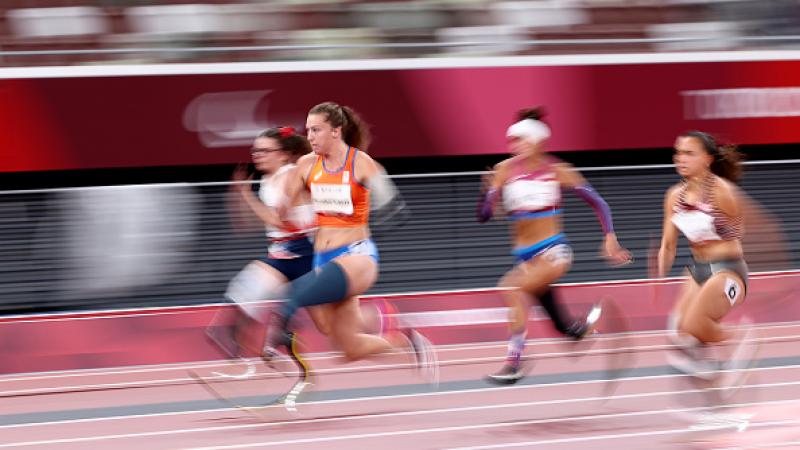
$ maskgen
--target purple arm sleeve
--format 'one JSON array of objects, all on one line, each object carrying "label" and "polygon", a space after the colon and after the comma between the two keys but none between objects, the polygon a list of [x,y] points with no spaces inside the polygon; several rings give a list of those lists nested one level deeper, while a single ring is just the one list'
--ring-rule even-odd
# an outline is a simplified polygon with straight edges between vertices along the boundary
[{"label": "purple arm sleeve", "polygon": [[573,192],[591,206],[594,210],[601,224],[602,229],[605,234],[614,232],[614,229],[610,210],[609,206],[603,198],[596,192],[592,186],[588,184],[584,184],[573,189]]},{"label": "purple arm sleeve", "polygon": [[480,223],[486,222],[492,218],[493,214],[494,203],[496,202],[498,196],[498,192],[495,188],[491,188],[485,193],[481,196],[478,203],[477,214],[477,218]]}]

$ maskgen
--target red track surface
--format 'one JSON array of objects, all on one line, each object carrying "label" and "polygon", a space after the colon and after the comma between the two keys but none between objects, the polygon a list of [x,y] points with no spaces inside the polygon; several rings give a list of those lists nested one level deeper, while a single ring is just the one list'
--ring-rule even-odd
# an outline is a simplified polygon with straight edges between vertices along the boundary
[{"label": "red track surface", "polygon": [[[203,338],[203,329],[217,307],[20,317],[0,320],[0,391],[0,447],[77,449],[100,448],[174,449],[178,448],[401,449],[482,448],[615,449],[730,448],[800,448],[800,354],[795,350],[800,339],[800,315],[794,287],[800,274],[791,272],[754,275],[747,303],[730,316],[735,321],[744,313],[756,322],[759,366],[748,371],[747,385],[716,412],[736,419],[710,428],[702,393],[684,377],[672,374],[666,367],[666,352],[672,346],[660,329],[679,282],[628,282],[563,286],[562,297],[571,310],[584,309],[603,295],[613,297],[626,319],[607,308],[599,335],[579,345],[545,337],[554,335],[549,324],[533,315],[528,350],[537,363],[523,385],[497,388],[482,382],[484,375],[499,368],[505,352],[503,318],[497,291],[394,296],[403,320],[413,320],[437,344],[442,371],[438,388],[426,384],[416,375],[407,355],[343,366],[320,337],[306,333],[316,374],[314,387],[293,415],[280,406],[263,408],[259,418],[215,400],[187,374],[190,369],[206,375],[218,370],[230,370]],[[265,372],[251,379],[217,384],[229,396],[254,399],[283,392],[294,380]],[[613,369],[627,369],[615,383],[605,380]],[[732,425],[745,425],[740,433]],[[691,429],[702,423],[707,429]]]},{"label": "red track surface", "polygon": [[[457,392],[446,387],[477,380],[497,367],[505,350],[501,344],[465,344],[439,347],[442,390],[403,395],[377,394],[359,398],[303,402],[294,416],[280,407],[265,408],[262,421],[240,410],[225,407],[160,414],[135,415],[116,412],[87,420],[60,420],[0,427],[0,447],[79,449],[104,448],[173,449],[177,448],[402,449],[479,448],[536,448],[559,449],[590,448],[642,449],[703,448],[800,448],[800,366],[791,364],[800,334],[800,323],[759,325],[757,339],[762,343],[759,358],[768,367],[752,369],[746,385],[730,401],[726,412],[752,415],[744,432],[727,429],[690,431],[702,403],[683,376],[645,374],[646,368],[663,367],[668,340],[659,332],[597,337],[578,346],[558,340],[540,340],[530,344],[528,353],[539,355],[532,377],[556,375],[568,381],[500,388],[476,385]],[[95,408],[132,407],[158,403],[209,400],[209,393],[186,377],[188,367],[207,373],[217,368],[215,363],[188,364],[6,376],[0,379],[2,415],[63,412]],[[332,354],[319,354],[311,361],[318,373],[315,390],[320,393],[348,389],[382,388],[419,382],[405,360],[339,365]],[[641,370],[620,381],[609,395],[607,381],[574,381],[576,374],[605,370],[610,363]],[[237,394],[268,390],[288,381],[279,379],[257,379],[238,389]]]},{"label": "red track surface", "polygon": [[[204,338],[204,330],[219,306],[210,306],[0,318],[0,374],[4,374],[178,363],[217,360],[223,355]],[[506,338],[505,314],[497,310],[504,304],[497,290],[427,293],[384,296],[394,303],[403,317],[417,318],[417,326],[437,344],[466,344],[500,341]],[[582,313],[604,295],[614,298],[625,315],[629,329],[640,331],[663,329],[666,315],[682,281],[675,279],[655,282],[649,280],[561,285],[558,292],[561,300],[575,313]],[[800,321],[800,312],[796,287],[800,281],[800,272],[754,274],[751,278],[747,302],[732,312],[730,319],[735,321],[744,313],[757,323]],[[529,327],[529,338],[556,336],[548,319],[541,320],[543,315],[534,309]],[[301,332],[311,351],[318,352],[330,351],[326,339],[307,328]],[[617,332],[620,327],[611,320],[601,332]],[[486,318],[492,319],[476,325],[466,325]]]}]

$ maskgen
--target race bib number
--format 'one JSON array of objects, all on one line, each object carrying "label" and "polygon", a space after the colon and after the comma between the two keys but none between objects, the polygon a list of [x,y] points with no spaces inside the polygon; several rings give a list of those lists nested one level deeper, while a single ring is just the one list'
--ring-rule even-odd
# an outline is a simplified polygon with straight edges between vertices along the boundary
[{"label": "race bib number", "polygon": [[353,215],[353,205],[351,193],[351,184],[329,184],[311,183],[311,191],[312,201],[315,212],[325,214]]},{"label": "race bib number", "polygon": [[549,207],[558,204],[560,197],[560,187],[558,181],[517,180],[505,186],[503,194],[504,202],[504,206],[507,211],[530,210],[537,210]]},{"label": "race bib number", "polygon": [[730,278],[726,278],[725,286],[724,291],[726,297],[729,301],[732,306],[735,304],[740,294],[741,288],[738,282],[734,279]]}]

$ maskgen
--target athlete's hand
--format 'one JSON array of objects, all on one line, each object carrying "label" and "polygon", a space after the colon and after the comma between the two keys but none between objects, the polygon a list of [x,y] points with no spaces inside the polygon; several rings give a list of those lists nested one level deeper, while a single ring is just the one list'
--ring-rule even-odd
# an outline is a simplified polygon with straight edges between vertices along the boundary
[{"label": "athlete's hand", "polygon": [[495,174],[493,169],[489,167],[486,167],[487,172],[482,175],[481,180],[482,181],[481,186],[481,195],[489,191],[493,185]]},{"label": "athlete's hand", "polygon": [[252,175],[248,174],[247,165],[243,164],[238,164],[232,175],[232,179],[233,183],[232,187],[241,194],[250,194],[251,188]]},{"label": "athlete's hand", "polygon": [[619,245],[615,233],[607,233],[605,237],[603,245],[603,255],[612,265],[617,266],[625,265],[631,263],[633,260],[632,256],[628,250]]}]

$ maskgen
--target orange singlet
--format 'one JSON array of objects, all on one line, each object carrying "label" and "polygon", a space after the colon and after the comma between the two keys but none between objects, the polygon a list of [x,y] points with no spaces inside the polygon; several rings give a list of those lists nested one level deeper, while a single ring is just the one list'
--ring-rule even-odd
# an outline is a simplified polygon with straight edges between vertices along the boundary
[{"label": "orange singlet", "polygon": [[369,215],[369,191],[366,186],[357,181],[354,169],[358,150],[352,147],[348,147],[343,166],[335,170],[330,170],[326,167],[322,157],[318,155],[309,173],[306,183],[311,193],[312,203],[317,216],[319,227],[359,227],[367,224]]}]

